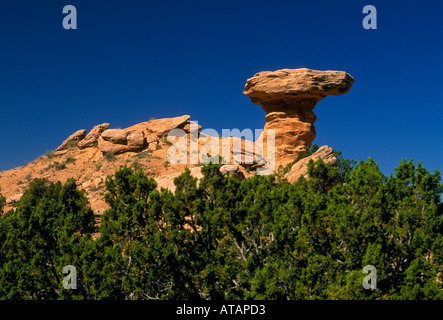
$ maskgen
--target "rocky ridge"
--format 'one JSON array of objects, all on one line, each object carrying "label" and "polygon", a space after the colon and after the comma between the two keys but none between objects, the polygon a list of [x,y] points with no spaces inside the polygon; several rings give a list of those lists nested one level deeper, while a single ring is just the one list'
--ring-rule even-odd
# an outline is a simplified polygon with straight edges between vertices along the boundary
[{"label": "rocky ridge", "polygon": [[[191,121],[190,115],[161,119],[156,119],[136,124],[127,128],[112,128],[108,122],[94,126],[88,133],[86,129],[78,130],[65,139],[60,146],[24,166],[0,172],[0,191],[7,197],[7,208],[12,208],[33,178],[46,178],[51,181],[65,181],[71,177],[76,179],[80,188],[85,190],[93,210],[100,214],[107,206],[103,199],[106,178],[125,165],[137,170],[142,169],[147,175],[156,179],[159,188],[174,190],[173,179],[189,167],[194,177],[201,178],[201,163],[190,164],[191,153],[187,155],[187,163],[171,164],[168,160],[168,150],[174,142],[167,139],[168,134],[174,129],[180,129],[187,138],[186,146],[196,145],[199,154],[222,155],[228,163],[221,167],[220,172],[242,179],[252,176],[256,169],[269,163],[270,159],[267,148],[267,129],[275,129],[275,169],[294,160],[299,153],[309,148],[315,137],[315,129],[314,124],[316,117],[313,110],[317,102],[329,95],[339,95],[348,92],[354,80],[348,73],[340,71],[319,71],[308,69],[285,69],[272,72],[261,72],[247,80],[244,93],[256,104],[260,104],[267,113],[263,136],[264,140],[263,151],[252,163],[246,163],[245,159],[251,155],[250,145],[257,151],[257,142],[246,141],[239,138],[212,138],[201,133],[198,139],[190,134],[192,128],[197,128],[197,135],[202,128]],[[334,164],[336,160],[330,147],[324,145],[317,152],[295,164],[285,177],[291,184],[302,175],[306,176],[306,165],[310,159],[315,160],[319,158]],[[225,154],[222,146],[227,144],[231,146],[229,155]],[[240,149],[236,151],[232,148],[234,143],[239,143]],[[243,159],[239,163],[233,163],[233,159]]]}]

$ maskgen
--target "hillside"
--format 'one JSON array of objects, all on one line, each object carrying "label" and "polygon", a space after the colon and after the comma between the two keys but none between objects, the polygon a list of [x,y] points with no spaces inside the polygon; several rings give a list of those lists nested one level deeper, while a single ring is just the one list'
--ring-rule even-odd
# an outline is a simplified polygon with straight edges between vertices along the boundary
[{"label": "hillside", "polygon": [[[221,155],[227,163],[224,171],[244,177],[252,177],[258,168],[271,168],[268,173],[273,173],[281,166],[285,167],[311,146],[316,134],[314,124],[316,117],[313,111],[317,103],[329,95],[340,95],[349,91],[354,80],[350,75],[342,71],[320,71],[303,68],[261,72],[246,81],[244,94],[250,97],[253,103],[261,105],[266,112],[266,124],[261,136],[242,139],[237,137],[212,137],[202,133],[202,127],[191,121],[189,114],[171,118],[155,119],[135,124],[127,128],[112,128],[109,123],[98,124],[88,131],[82,128],[66,138],[56,150],[49,151],[29,164],[6,171],[0,172],[0,190],[7,200],[6,210],[13,208],[31,181],[36,178],[46,178],[50,181],[64,181],[73,177],[77,182],[80,189],[84,189],[92,208],[98,215],[108,207],[103,200],[104,183],[107,177],[123,166],[127,166],[136,170],[141,169],[148,176],[156,179],[159,189],[163,187],[174,190],[173,179],[181,173],[185,167],[190,167],[193,177],[202,177],[200,170],[207,154],[215,158]],[[167,155],[168,149],[181,138],[167,140],[168,134],[174,129],[180,130],[186,135],[187,163],[169,163]],[[314,161],[320,157],[328,162],[335,162],[332,149],[324,145],[314,157]],[[307,160],[294,171],[288,174],[289,180],[293,182],[302,174],[306,175]],[[195,152],[199,155],[198,161],[190,161]],[[226,145],[231,147],[225,152]],[[196,150],[192,151],[193,142]],[[239,148],[235,148],[237,142]]]}]

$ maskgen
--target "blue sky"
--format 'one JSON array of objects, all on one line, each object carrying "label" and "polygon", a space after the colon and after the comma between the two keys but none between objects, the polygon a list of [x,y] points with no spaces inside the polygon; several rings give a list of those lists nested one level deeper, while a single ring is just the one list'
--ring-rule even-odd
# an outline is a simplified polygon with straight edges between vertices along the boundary
[{"label": "blue sky", "polygon": [[[390,174],[403,158],[421,160],[429,170],[443,169],[443,79],[443,26],[442,19],[443,5],[441,1],[376,1],[372,0],[324,1],[139,1],[133,0],[47,1],[1,1],[0,8],[0,137],[0,171],[20,166],[59,146],[64,139],[78,129],[90,129],[96,124],[108,122],[114,127],[126,127],[153,117],[160,118],[188,114],[205,128],[212,128],[221,133],[222,128],[257,129],[264,127],[264,111],[242,94],[246,80],[259,71],[305,67],[322,70],[345,70],[356,79],[348,95],[330,96],[318,103],[315,109],[317,137],[314,142],[343,151],[344,156],[357,160],[373,157],[385,174]],[[78,30],[64,30],[62,8],[69,3],[77,8]],[[377,7],[377,30],[366,30],[362,28],[363,8],[367,3]]]}]

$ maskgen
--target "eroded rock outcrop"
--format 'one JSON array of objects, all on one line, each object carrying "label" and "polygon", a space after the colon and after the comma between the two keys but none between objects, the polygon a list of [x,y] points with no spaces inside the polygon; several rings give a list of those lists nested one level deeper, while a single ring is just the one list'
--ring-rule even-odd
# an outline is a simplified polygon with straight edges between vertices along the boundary
[{"label": "eroded rock outcrop", "polygon": [[303,68],[301,69],[286,69],[260,72],[248,79],[243,93],[251,98],[251,102],[261,105],[266,113],[266,123],[263,134],[266,142],[267,129],[275,129],[275,160],[277,165],[284,165],[295,159],[298,154],[310,147],[316,135],[314,124],[316,117],[313,111],[317,103],[328,95],[339,95],[347,93],[350,89],[354,80],[352,76],[343,71],[320,71]]},{"label": "eroded rock outcrop", "polygon": [[326,163],[330,163],[334,165],[337,163],[337,158],[335,157],[334,150],[330,147],[326,145],[320,147],[316,152],[311,155],[296,162],[292,167],[286,174],[285,177],[289,183],[293,183],[298,180],[301,175],[307,178],[307,165],[311,160],[316,161],[320,158]]},{"label": "eroded rock outcrop", "polygon": [[85,138],[78,143],[78,148],[81,149],[97,146],[97,141],[103,131],[107,130],[110,126],[110,124],[108,123],[102,123],[104,124],[97,125],[93,127],[91,131],[87,134]]},{"label": "eroded rock outcrop", "polygon": [[140,130],[144,132],[146,136],[151,136],[151,139],[154,139],[154,137],[158,137],[158,138],[162,137],[170,131],[177,128],[182,129],[191,122],[189,122],[190,116],[188,115],[185,115],[177,117],[160,119],[151,120],[146,122],[139,123],[128,128],[125,130]]},{"label": "eroded rock outcrop", "polygon": [[[201,166],[208,154],[213,157],[222,156],[223,160],[220,170],[223,174],[235,177],[240,180],[249,178],[257,173],[264,174],[274,173],[278,167],[296,159],[298,152],[303,151],[310,146],[315,136],[314,124],[316,117],[313,110],[317,102],[329,95],[337,95],[347,93],[354,80],[349,74],[339,71],[318,71],[307,69],[284,69],[273,72],[260,72],[247,81],[244,93],[250,97],[253,103],[262,105],[267,114],[265,129],[261,137],[254,142],[234,135],[230,136],[209,135],[208,131],[200,132],[201,126],[191,121],[189,115],[147,121],[122,129],[111,129],[108,122],[96,126],[88,133],[83,129],[71,134],[54,152],[50,152],[22,167],[12,169],[0,175],[0,187],[7,200],[6,211],[14,207],[29,183],[33,178],[43,178],[52,181],[65,181],[70,178],[77,179],[79,187],[86,190],[91,206],[96,213],[100,214],[108,207],[101,195],[104,191],[106,178],[124,165],[137,170],[142,169],[147,176],[155,178],[158,184],[157,189],[165,188],[175,191],[174,180],[188,166],[193,177],[202,178]],[[307,176],[307,165],[311,159],[315,161],[320,158],[327,163],[333,163],[337,161],[331,148],[323,146],[314,154],[295,163],[285,177],[291,184],[301,176]],[[167,139],[167,134],[174,129],[184,129],[177,139],[186,135],[188,158],[186,163],[173,164],[168,155],[176,140]],[[275,129],[275,161],[271,161],[267,147],[267,129]],[[114,157],[109,154],[119,155]]]},{"label": "eroded rock outcrop", "polygon": [[219,170],[223,174],[235,177],[236,178],[241,181],[242,180],[245,178],[245,175],[242,169],[237,165],[222,165]]},{"label": "eroded rock outcrop", "polygon": [[145,137],[144,132],[140,130],[114,129],[108,129],[103,132],[98,140],[98,147],[102,153],[108,153],[119,154],[127,152],[139,152],[146,148],[148,144],[147,143]]},{"label": "eroded rock outcrop", "polygon": [[[160,140],[165,139],[165,135],[170,131],[174,129],[182,129],[186,132],[189,133],[191,123],[189,114],[177,117],[151,120],[147,122],[139,123],[124,129],[109,129],[109,123],[105,123],[94,126],[90,132],[86,135],[86,129],[79,130],[67,138],[56,150],[60,156],[67,149],[70,141],[76,141],[78,149],[84,149],[93,147],[97,147],[103,154],[109,153],[118,154],[129,152],[139,152],[147,148],[155,150]],[[201,126],[196,126],[200,130]]]},{"label": "eroded rock outcrop", "polygon": [[68,146],[69,148],[69,143],[72,141],[77,142],[77,143],[86,137],[86,132],[88,132],[84,129],[82,129],[77,131],[68,137],[55,151],[60,151],[65,150]]}]

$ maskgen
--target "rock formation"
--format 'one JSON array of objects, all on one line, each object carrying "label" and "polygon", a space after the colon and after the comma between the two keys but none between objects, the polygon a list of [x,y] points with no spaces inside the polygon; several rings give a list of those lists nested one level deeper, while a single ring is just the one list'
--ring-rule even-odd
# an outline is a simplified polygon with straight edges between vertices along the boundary
[{"label": "rock formation", "polygon": [[174,129],[182,129],[191,122],[189,121],[190,117],[189,115],[185,115],[177,117],[151,120],[147,122],[140,123],[132,126],[125,130],[140,130],[144,132],[145,136],[151,136],[151,139],[155,140],[154,137],[161,138],[171,130]]},{"label": "rock formation", "polygon": [[236,178],[241,181],[242,180],[245,178],[245,175],[240,166],[236,165],[224,165],[219,168],[221,173],[227,175],[232,176]]},{"label": "rock formation", "polygon": [[147,145],[147,143],[143,131],[139,130],[110,129],[109,129],[103,131],[98,141],[98,147],[102,153],[108,153],[119,154],[127,152],[139,152],[143,150]]},{"label": "rock formation", "polygon": [[86,137],[86,132],[88,132],[84,129],[82,129],[77,131],[68,137],[56,150],[57,151],[61,151],[66,149],[71,141],[77,142],[80,141]]},{"label": "rock formation", "polygon": [[[177,117],[151,120],[147,122],[143,122],[124,129],[109,129],[109,122],[94,126],[92,130],[86,135],[86,129],[79,130],[67,138],[56,150],[60,152],[66,149],[70,141],[76,141],[78,149],[84,149],[93,147],[97,147],[104,154],[108,153],[119,154],[130,152],[139,152],[149,147],[152,151],[155,149],[160,139],[164,139],[165,135],[173,129],[182,129],[188,133],[191,124],[189,115]],[[201,130],[201,125],[197,127]]]},{"label": "rock formation", "polygon": [[83,149],[93,147],[97,145],[97,141],[103,131],[107,130],[110,126],[110,124],[108,123],[104,123],[99,125],[94,126],[92,130],[87,134],[85,138],[81,140],[78,144],[78,149]]},{"label": "rock formation", "polygon": [[275,163],[284,165],[295,159],[298,153],[309,148],[316,135],[314,124],[316,117],[313,111],[317,103],[328,95],[339,95],[347,93],[350,89],[354,80],[350,75],[342,71],[320,71],[303,68],[301,69],[284,69],[271,72],[267,71],[257,73],[252,78],[248,79],[243,93],[251,98],[251,102],[261,105],[266,114],[266,123],[263,134],[266,142],[266,133],[268,129],[275,129]]},{"label": "rock formation", "polygon": [[[80,188],[84,189],[94,211],[99,214],[107,207],[103,197],[106,178],[123,166],[128,166],[136,170],[142,169],[147,176],[152,177],[157,181],[159,190],[163,187],[173,191],[175,187],[173,181],[186,167],[190,168],[191,175],[196,178],[202,178],[201,161],[205,160],[207,153],[213,157],[222,156],[224,160],[220,170],[224,174],[242,180],[253,176],[258,168],[261,174],[274,173],[280,164],[284,165],[296,159],[298,152],[303,151],[310,146],[315,136],[314,124],[316,117],[313,110],[317,102],[329,95],[338,95],[348,92],[354,80],[349,74],[339,71],[318,71],[307,69],[285,69],[272,72],[260,72],[247,81],[244,93],[250,97],[253,103],[260,104],[267,113],[265,129],[261,137],[254,142],[234,136],[230,137],[209,136],[207,132],[200,132],[201,126],[191,121],[189,115],[146,121],[123,129],[111,128],[109,123],[104,123],[94,126],[89,133],[83,129],[71,134],[55,151],[51,151],[22,167],[0,172],[0,189],[7,199],[7,210],[14,207],[33,178],[45,178],[51,181],[65,181],[70,178],[76,179]],[[174,129],[183,129],[177,140],[187,134],[188,161],[198,155],[200,161],[174,164],[168,158],[169,147],[176,142],[167,140],[167,134]],[[331,148],[324,145],[314,154],[295,163],[285,177],[291,183],[295,181],[302,175],[307,176],[307,162],[321,158],[328,163],[335,163],[336,159]],[[275,167],[271,163],[267,147],[267,129],[275,129]],[[196,128],[200,135],[189,135],[191,128]]]},{"label": "rock formation", "polygon": [[307,177],[307,165],[311,160],[316,161],[320,158],[326,163],[330,163],[334,165],[337,163],[337,159],[334,154],[334,150],[330,147],[325,145],[319,148],[316,152],[311,155],[296,162],[292,167],[286,174],[283,178],[286,178],[289,183],[294,183],[301,176]]}]

